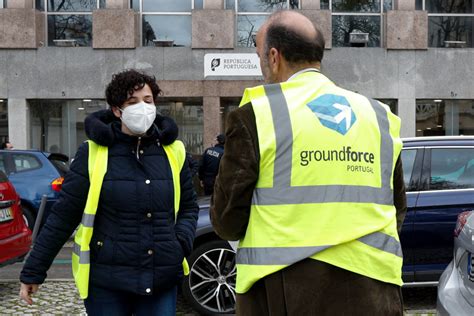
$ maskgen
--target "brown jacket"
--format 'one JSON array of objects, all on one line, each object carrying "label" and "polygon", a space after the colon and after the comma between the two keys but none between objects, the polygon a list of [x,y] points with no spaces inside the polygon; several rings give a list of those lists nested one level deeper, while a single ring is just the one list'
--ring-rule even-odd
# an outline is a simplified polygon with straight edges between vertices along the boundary
[{"label": "brown jacket", "polygon": [[[258,282],[246,293],[237,297],[237,313],[243,315],[357,315],[359,310],[364,315],[378,314],[383,315],[403,315],[403,306],[399,287],[394,285],[381,282],[308,258],[285,269],[266,277]],[[251,104],[247,104],[229,114],[226,124],[226,148],[219,169],[211,202],[211,220],[215,230],[220,237],[226,240],[237,240],[244,237],[249,220],[251,200],[259,174],[259,148],[255,116]],[[394,202],[397,212],[397,225],[400,232],[406,212],[406,200],[401,159],[399,158],[396,164],[394,176]]]}]

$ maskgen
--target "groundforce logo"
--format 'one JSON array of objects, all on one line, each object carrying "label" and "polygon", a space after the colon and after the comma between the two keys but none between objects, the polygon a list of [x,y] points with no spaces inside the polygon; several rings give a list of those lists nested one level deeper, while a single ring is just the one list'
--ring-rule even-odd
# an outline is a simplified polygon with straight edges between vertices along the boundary
[{"label": "groundforce logo", "polygon": [[313,162],[318,162],[322,161],[327,162],[340,161],[345,162],[349,162],[346,167],[346,171],[355,172],[359,172],[374,173],[373,168],[375,157],[374,153],[361,151],[356,151],[351,148],[353,147],[347,146],[348,147],[343,146],[341,150],[306,150],[300,152],[300,162],[301,166],[307,166]]},{"label": "groundforce logo", "polygon": [[322,125],[344,135],[348,132],[355,122],[356,118],[347,99],[343,96],[329,94],[325,94],[308,103],[307,105],[318,118]]}]

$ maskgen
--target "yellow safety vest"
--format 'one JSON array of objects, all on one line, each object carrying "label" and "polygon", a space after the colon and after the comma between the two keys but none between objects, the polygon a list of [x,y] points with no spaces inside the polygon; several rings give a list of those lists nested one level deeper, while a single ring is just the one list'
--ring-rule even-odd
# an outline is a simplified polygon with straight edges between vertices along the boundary
[{"label": "yellow safety vest", "polygon": [[[81,223],[74,238],[74,247],[72,255],[72,268],[75,281],[77,287],[81,298],[85,300],[88,296],[90,265],[90,243],[93,233],[94,220],[98,205],[103,179],[107,170],[108,154],[108,147],[99,145],[89,139],[88,173],[89,171],[90,186],[87,200]],[[175,221],[180,207],[180,172],[183,166],[185,159],[185,151],[184,144],[180,141],[175,141],[173,144],[163,146],[169,161],[172,173],[174,189],[174,201]],[[185,275],[189,275],[189,267],[185,257],[183,263],[183,270]]]},{"label": "yellow safety vest", "polygon": [[400,136],[400,119],[392,113],[386,105],[338,87],[323,75],[316,72],[306,72],[287,82],[246,89],[241,105],[251,102],[255,114],[260,154],[259,177],[253,194],[249,221],[245,236],[240,241],[236,257],[237,269],[236,293],[246,293],[255,282],[264,277],[306,258],[312,258],[380,281],[401,285],[401,270],[403,259],[396,223],[396,210],[393,204],[393,171],[402,147]]}]

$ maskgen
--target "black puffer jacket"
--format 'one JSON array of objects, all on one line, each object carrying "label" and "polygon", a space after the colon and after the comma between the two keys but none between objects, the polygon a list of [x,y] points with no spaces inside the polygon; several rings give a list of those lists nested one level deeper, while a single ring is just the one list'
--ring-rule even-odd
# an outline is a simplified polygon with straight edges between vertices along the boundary
[{"label": "black puffer jacket", "polygon": [[[147,295],[175,286],[182,275],[182,258],[191,252],[196,227],[198,208],[188,166],[184,165],[180,175],[181,187],[181,196],[180,209],[175,223],[173,207],[173,185],[172,176],[167,157],[161,144],[170,144],[177,138],[177,125],[170,119],[159,116],[155,121],[155,125],[148,131],[147,136],[140,139],[121,133],[120,124],[108,109],[94,113],[86,119],[85,126],[88,137],[97,143],[108,147],[108,165],[101,192],[91,245],[91,265],[90,282],[97,286]],[[20,280],[25,284],[42,283],[55,256],[81,220],[89,188],[88,165],[88,143],[83,143],[79,149],[64,182],[59,201],[54,206],[21,273]]]}]

